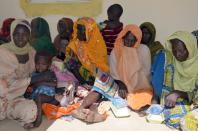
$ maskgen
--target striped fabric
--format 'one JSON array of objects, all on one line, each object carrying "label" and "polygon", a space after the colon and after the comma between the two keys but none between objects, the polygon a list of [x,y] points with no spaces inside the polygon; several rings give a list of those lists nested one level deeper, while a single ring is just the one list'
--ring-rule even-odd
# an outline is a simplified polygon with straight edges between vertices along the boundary
[{"label": "striped fabric", "polygon": [[114,43],[118,35],[122,30],[123,28],[123,23],[121,26],[114,28],[112,28],[106,27],[101,30],[102,35],[105,41],[107,48],[107,52],[109,56],[114,46]]}]

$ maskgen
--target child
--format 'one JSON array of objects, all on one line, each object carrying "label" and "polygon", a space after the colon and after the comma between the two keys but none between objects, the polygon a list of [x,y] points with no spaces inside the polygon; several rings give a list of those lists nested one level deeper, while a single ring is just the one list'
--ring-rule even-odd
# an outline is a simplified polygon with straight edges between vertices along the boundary
[{"label": "child", "polygon": [[31,80],[30,85],[27,90],[26,95],[28,94],[27,92],[31,93],[30,98],[35,100],[34,101],[36,102],[38,110],[37,118],[35,122],[34,123],[34,127],[38,127],[41,123],[42,119],[42,104],[45,103],[52,103],[54,100],[55,93],[55,89],[57,84],[57,79],[55,73],[49,70],[52,61],[52,57],[46,52],[37,52],[36,56],[35,57],[35,66],[36,70],[37,71],[33,72]]},{"label": "child", "polygon": [[107,52],[109,56],[114,46],[115,39],[116,39],[118,34],[120,33],[123,28],[123,24],[124,23],[120,22],[120,18],[123,12],[123,9],[121,5],[117,4],[114,4],[110,6],[107,11],[108,19],[101,23],[100,24],[102,27],[101,32],[104,39],[107,47]]},{"label": "child", "polygon": [[54,45],[57,51],[57,57],[62,60],[66,59],[65,58],[65,51],[68,44],[72,37],[73,29],[73,23],[72,19],[68,18],[63,18],[59,20],[58,23],[57,27],[58,33],[58,34],[55,39],[54,41]]}]

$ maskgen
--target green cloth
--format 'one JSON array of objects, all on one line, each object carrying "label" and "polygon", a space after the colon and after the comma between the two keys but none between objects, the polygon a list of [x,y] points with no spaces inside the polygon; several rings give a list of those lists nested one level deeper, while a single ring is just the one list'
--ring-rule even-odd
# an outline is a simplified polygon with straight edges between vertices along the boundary
[{"label": "green cloth", "polygon": [[56,54],[56,50],[53,44],[50,36],[50,32],[48,23],[42,18],[39,17],[34,19],[31,21],[35,21],[36,25],[35,29],[33,29],[36,38],[31,42],[31,46],[38,52],[42,51],[46,51],[53,56],[57,55]]},{"label": "green cloth", "polygon": [[156,34],[156,30],[153,24],[149,22],[145,22],[141,24],[140,27],[141,28],[146,28],[150,31],[151,35],[152,33],[151,38],[147,45],[149,47],[151,54],[151,58],[153,62],[154,57],[159,50],[164,48],[160,42],[159,41],[155,41]]},{"label": "green cloth", "polygon": [[[174,80],[173,85],[175,90],[178,90],[186,92],[191,92],[195,89],[195,85],[197,85],[198,79],[198,68],[197,70],[198,64],[198,56],[197,41],[196,39],[191,33],[183,31],[179,31],[177,32],[176,32],[169,37],[168,38],[165,44],[165,49],[169,51],[173,58],[174,72]],[[170,42],[171,39],[178,39],[182,41],[185,45],[189,53],[188,59],[182,62],[177,61],[177,60],[172,53],[172,46]]]}]

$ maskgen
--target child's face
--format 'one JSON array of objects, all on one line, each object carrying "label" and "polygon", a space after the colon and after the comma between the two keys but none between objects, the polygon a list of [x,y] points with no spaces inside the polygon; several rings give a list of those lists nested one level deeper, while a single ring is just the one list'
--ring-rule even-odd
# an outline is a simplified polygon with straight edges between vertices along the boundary
[{"label": "child's face", "polygon": [[137,40],[135,36],[130,32],[129,32],[124,36],[123,40],[124,44],[124,46],[129,47],[133,47]]},{"label": "child's face", "polygon": [[120,18],[120,14],[119,16],[120,12],[119,9],[115,10],[116,9],[108,9],[107,14],[108,16],[108,20],[111,21],[118,21]]},{"label": "child's face", "polygon": [[118,17],[116,17],[118,16],[114,13],[110,11],[107,12],[109,22],[110,21],[114,21],[120,18]]},{"label": "child's face", "polygon": [[50,65],[45,59],[44,57],[40,57],[38,61],[36,61],[35,65],[36,71],[40,73],[43,72],[47,71],[49,69]]},{"label": "child's face", "polygon": [[86,29],[84,25],[78,24],[77,27],[77,38],[81,41],[86,41]]},{"label": "child's face", "polygon": [[189,53],[184,43],[178,39],[172,39],[174,40],[170,40],[170,41],[172,45],[172,52],[175,57],[178,61],[182,62],[186,60],[187,60]]},{"label": "child's face", "polygon": [[144,44],[148,44],[150,40],[152,35],[148,29],[144,27],[145,28],[141,28],[142,32],[142,38],[141,42]]},{"label": "child's face", "polygon": [[16,46],[21,48],[25,46],[29,41],[30,36],[30,32],[27,27],[26,27],[22,25],[18,25],[15,29],[13,33],[13,39]]}]

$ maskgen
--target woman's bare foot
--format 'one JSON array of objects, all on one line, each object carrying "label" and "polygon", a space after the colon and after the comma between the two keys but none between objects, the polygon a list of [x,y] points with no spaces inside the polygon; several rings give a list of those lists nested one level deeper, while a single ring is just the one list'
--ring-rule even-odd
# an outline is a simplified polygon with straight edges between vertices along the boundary
[{"label": "woman's bare foot", "polygon": [[155,98],[153,98],[151,103],[154,104],[159,104],[159,101]]},{"label": "woman's bare foot", "polygon": [[85,120],[90,111],[89,109],[77,109],[71,112],[73,113],[71,115],[76,118],[81,120]]},{"label": "woman's bare foot", "polygon": [[34,123],[27,123],[22,127],[27,131],[28,131],[32,129],[33,127],[34,129]]},{"label": "woman's bare foot", "polygon": [[88,108],[92,111],[96,111],[97,113],[98,109],[99,103],[94,103]]},{"label": "woman's bare foot", "polygon": [[94,123],[101,122],[106,120],[106,117],[102,114],[97,113],[99,112],[90,111],[85,120],[83,121],[90,123]]},{"label": "woman's bare foot", "polygon": [[151,105],[147,105],[143,107],[137,111],[136,111],[140,117],[142,117],[146,116],[146,112],[145,112],[150,106]]},{"label": "woman's bare foot", "polygon": [[144,111],[140,111],[138,112],[137,112],[140,117],[142,117],[146,116],[146,113]]}]

